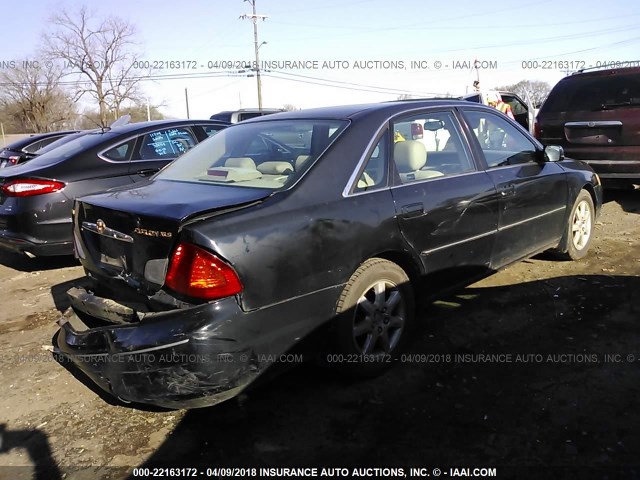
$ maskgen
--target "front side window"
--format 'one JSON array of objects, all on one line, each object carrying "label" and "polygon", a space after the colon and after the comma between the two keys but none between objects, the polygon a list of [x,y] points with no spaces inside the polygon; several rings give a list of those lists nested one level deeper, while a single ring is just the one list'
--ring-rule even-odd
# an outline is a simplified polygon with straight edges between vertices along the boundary
[{"label": "front side window", "polygon": [[489,168],[535,162],[537,157],[535,145],[520,131],[508,121],[505,117],[493,112],[474,110],[465,110],[464,114],[483,151]]},{"label": "front side window", "polygon": [[195,146],[197,142],[190,130],[183,127],[172,127],[145,134],[142,139],[142,142],[137,151],[134,155],[133,160],[160,160],[177,158]]},{"label": "front side window", "polygon": [[455,118],[451,112],[429,112],[399,119],[392,124],[394,135],[393,160],[402,184],[422,180],[472,171],[474,167],[469,154],[464,146],[456,126]]},{"label": "front side window", "polygon": [[343,120],[276,120],[253,123],[241,123],[225,129],[175,161],[157,175],[155,179],[247,187],[275,189],[285,188],[295,182],[338,137],[349,123]]}]

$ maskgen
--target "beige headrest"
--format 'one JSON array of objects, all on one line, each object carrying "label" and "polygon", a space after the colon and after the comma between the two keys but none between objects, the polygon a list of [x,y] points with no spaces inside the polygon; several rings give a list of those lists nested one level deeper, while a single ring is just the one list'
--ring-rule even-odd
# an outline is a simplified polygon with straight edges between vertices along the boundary
[{"label": "beige headrest", "polygon": [[405,173],[420,170],[426,164],[427,158],[427,154],[425,146],[420,141],[404,141],[396,142],[394,146],[394,160],[400,173]]}]

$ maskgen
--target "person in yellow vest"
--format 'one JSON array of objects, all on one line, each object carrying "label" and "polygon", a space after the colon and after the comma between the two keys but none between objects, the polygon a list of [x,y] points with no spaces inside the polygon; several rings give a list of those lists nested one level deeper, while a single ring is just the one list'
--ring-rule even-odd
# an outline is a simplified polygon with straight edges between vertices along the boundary
[{"label": "person in yellow vest", "polygon": [[500,94],[496,91],[488,91],[485,96],[488,104],[493,107],[500,111],[511,119],[515,120],[512,110],[509,104],[503,102]]}]

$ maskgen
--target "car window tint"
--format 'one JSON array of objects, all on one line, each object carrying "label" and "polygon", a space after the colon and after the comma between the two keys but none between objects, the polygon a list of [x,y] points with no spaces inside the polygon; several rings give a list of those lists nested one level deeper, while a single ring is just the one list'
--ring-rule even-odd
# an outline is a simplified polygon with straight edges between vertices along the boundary
[{"label": "car window tint", "polygon": [[393,160],[400,177],[401,182],[405,183],[472,171],[474,167],[470,157],[463,145],[453,114],[449,112],[435,112],[415,115],[397,120],[393,124],[394,137]]},{"label": "car window tint", "polygon": [[175,127],[159,130],[154,132],[148,133],[143,136],[141,144],[133,160],[151,160],[170,159],[178,157],[195,146],[197,142],[192,134],[188,129],[181,127]]},{"label": "car window tint", "polygon": [[596,111],[613,107],[618,107],[624,104],[635,105],[640,104],[640,75],[599,76],[568,77],[557,84],[549,95],[542,108],[546,112],[583,111]]},{"label": "car window tint", "polygon": [[536,147],[527,137],[527,136],[510,123],[503,115],[487,111],[465,110],[464,114],[484,153],[489,168],[526,163],[536,161]]},{"label": "car window tint", "polygon": [[369,191],[381,188],[387,186],[388,158],[388,135],[384,134],[380,139],[366,161],[354,189],[355,192]]},{"label": "car window tint", "polygon": [[118,145],[102,153],[102,156],[110,160],[115,161],[126,161],[129,159],[131,150],[135,142],[135,139],[126,142]]}]

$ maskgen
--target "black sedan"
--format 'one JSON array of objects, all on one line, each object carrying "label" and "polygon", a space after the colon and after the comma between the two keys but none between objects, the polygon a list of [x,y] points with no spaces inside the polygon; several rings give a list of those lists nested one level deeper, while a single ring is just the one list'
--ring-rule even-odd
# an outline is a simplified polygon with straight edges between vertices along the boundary
[{"label": "black sedan", "polygon": [[60,139],[77,132],[75,129],[70,131],[62,131],[37,134],[24,138],[5,146],[0,152],[0,168],[12,166],[22,163],[36,157],[44,147]]},{"label": "black sedan", "polygon": [[128,185],[145,180],[180,155],[227,126],[225,123],[206,120],[171,120],[127,124],[71,135],[46,147],[48,151],[24,164],[0,170],[0,247],[36,256],[72,254],[72,211],[74,199],[78,196],[105,191],[111,188]]},{"label": "black sedan", "polygon": [[561,148],[542,146],[516,123],[494,109],[466,102],[433,100],[338,107],[276,114],[234,125],[175,161],[144,185],[82,198],[76,202],[74,232],[76,252],[91,280],[91,288],[74,288],[68,292],[73,308],[60,321],[56,347],[103,388],[123,400],[173,407],[196,407],[215,404],[239,393],[273,364],[287,359],[286,353],[312,331],[328,332],[328,361],[354,373],[375,374],[385,369],[396,357],[414,321],[414,300],[427,296],[448,281],[466,283],[539,252],[552,248],[574,260],[586,255],[603,195],[599,179],[587,165],[564,158]]}]

